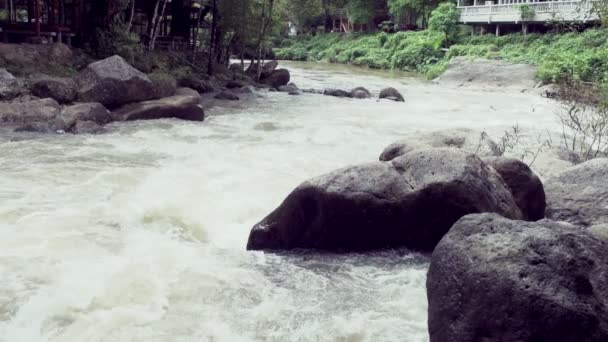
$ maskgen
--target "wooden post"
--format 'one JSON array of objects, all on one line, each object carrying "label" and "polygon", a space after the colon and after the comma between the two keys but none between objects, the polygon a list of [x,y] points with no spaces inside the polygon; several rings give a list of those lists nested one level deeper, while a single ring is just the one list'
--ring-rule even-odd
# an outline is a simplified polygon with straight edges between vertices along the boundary
[{"label": "wooden post", "polygon": [[35,23],[35,28],[36,36],[40,37],[41,32],[40,17],[41,17],[40,0],[35,0],[34,9],[34,14],[36,22]]},{"label": "wooden post", "polygon": [[501,32],[500,31],[500,24],[496,24],[496,33],[495,31],[496,36],[500,36]]}]

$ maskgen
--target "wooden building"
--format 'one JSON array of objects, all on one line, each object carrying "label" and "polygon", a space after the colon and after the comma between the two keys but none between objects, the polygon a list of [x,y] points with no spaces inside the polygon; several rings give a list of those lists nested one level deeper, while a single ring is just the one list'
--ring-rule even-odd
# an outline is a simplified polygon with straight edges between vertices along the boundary
[{"label": "wooden building", "polygon": [[541,26],[550,23],[570,22],[591,23],[598,21],[599,17],[593,10],[593,0],[486,0],[457,0],[457,6],[460,12],[460,22],[467,24],[479,29],[482,33],[492,30],[498,35],[507,30],[520,25],[525,34],[529,25],[537,25]]},{"label": "wooden building", "polygon": [[[158,20],[157,26],[158,34],[161,42],[167,40],[172,41],[174,37],[186,42],[195,34],[194,27],[204,27],[206,23],[201,19],[210,11],[203,0],[165,0],[160,0],[158,4],[164,4],[165,10],[161,15],[160,6],[156,7],[156,1],[150,0],[136,0],[125,9],[116,7],[116,1],[104,0],[0,0],[0,31],[4,42],[43,41],[52,41],[70,44],[74,42],[79,43],[92,38],[96,28],[106,25],[103,21],[104,16],[109,17],[122,14],[131,25],[131,31],[139,34],[145,39],[154,18]],[[156,9],[157,16],[153,15]]]}]

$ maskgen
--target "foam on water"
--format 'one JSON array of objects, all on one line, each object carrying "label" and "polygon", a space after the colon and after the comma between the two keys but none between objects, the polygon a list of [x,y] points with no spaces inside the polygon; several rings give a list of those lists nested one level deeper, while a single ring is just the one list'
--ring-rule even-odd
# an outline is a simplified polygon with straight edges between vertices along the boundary
[{"label": "foam on water", "polygon": [[371,341],[427,341],[425,279],[428,257],[400,251],[368,255],[273,255],[244,251],[249,229],[280,203],[290,190],[305,179],[350,164],[376,160],[383,147],[408,133],[454,127],[481,128],[498,132],[515,122],[525,127],[557,128],[552,103],[532,95],[442,88],[400,75],[330,66],[290,64],[296,83],[303,88],[367,86],[373,93],[388,85],[401,89],[407,99],[406,105],[385,101],[340,99],[316,95],[294,96],[265,92],[242,108],[214,108],[205,123],[188,123],[169,120],[112,125],[109,134],[97,136],[30,136],[2,133],[0,137],[0,341],[317,341],[348,342]]}]

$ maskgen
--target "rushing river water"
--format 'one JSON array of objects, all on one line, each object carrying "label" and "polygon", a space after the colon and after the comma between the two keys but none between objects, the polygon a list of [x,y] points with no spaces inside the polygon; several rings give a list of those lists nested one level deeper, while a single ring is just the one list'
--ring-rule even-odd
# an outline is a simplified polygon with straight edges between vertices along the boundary
[{"label": "rushing river water", "polygon": [[402,91],[408,102],[342,99],[317,95],[292,96],[282,93],[263,92],[236,106],[210,109],[205,123],[193,123],[170,120],[111,125],[109,134],[94,136],[33,136],[1,133],[0,138],[0,342],[71,341],[227,341],[329,341],[338,342],[427,341],[425,279],[428,257],[400,251],[366,255],[276,255],[244,251],[250,228],[280,203],[293,188],[305,179],[350,164],[375,160],[386,145],[412,132],[457,127],[479,128],[497,132],[516,123],[524,127],[557,129],[552,103],[535,95],[501,91],[493,92],[440,87],[405,75],[331,65],[286,63],[300,88],[365,86],[377,94],[382,87],[393,86]]}]

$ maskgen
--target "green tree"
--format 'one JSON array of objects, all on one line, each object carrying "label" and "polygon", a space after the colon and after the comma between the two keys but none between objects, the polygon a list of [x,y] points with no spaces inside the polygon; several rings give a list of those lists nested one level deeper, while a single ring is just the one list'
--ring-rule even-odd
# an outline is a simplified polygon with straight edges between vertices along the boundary
[{"label": "green tree", "polygon": [[442,3],[432,12],[429,21],[429,29],[433,31],[444,33],[446,40],[446,44],[448,44],[455,39],[459,29],[458,21],[460,16],[460,14],[454,3]]},{"label": "green tree", "polygon": [[348,11],[349,19],[353,22],[358,24],[362,24],[369,23],[373,19],[375,12],[375,7],[374,0],[350,0],[348,4]]}]

